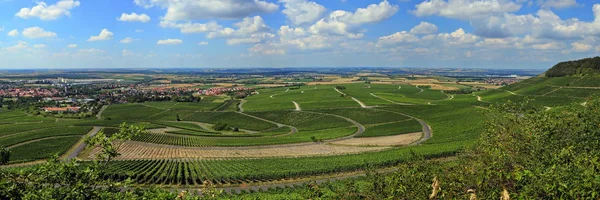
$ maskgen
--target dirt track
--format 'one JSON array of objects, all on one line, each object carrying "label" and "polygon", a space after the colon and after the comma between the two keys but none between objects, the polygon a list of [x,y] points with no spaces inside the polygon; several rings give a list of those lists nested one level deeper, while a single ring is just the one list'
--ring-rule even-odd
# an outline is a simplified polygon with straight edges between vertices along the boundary
[{"label": "dirt track", "polygon": [[361,138],[355,138],[334,142],[332,144],[340,145],[363,146],[393,146],[408,145],[420,139],[422,135],[421,131],[420,132],[412,133],[390,136],[373,137]]}]

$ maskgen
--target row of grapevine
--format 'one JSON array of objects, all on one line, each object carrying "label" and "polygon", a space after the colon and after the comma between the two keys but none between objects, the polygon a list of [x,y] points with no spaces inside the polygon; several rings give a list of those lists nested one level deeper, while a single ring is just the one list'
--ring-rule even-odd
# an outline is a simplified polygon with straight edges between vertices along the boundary
[{"label": "row of grapevine", "polygon": [[142,135],[133,139],[140,142],[160,144],[180,146],[193,147],[224,146],[222,147],[245,146],[252,146],[265,145],[282,144],[308,142],[312,142],[313,137],[325,140],[328,139],[338,138],[350,135],[356,132],[357,128],[355,127],[345,127],[343,128],[338,128],[310,131],[301,131],[295,134],[270,137],[205,137],[185,135],[164,134],[156,133],[150,133]]},{"label": "row of grapevine", "polygon": [[293,178],[328,173],[343,172],[364,169],[370,166],[388,166],[396,164],[405,160],[411,156],[413,152],[428,157],[435,157],[452,155],[468,144],[463,142],[418,146],[385,151],[339,156],[306,157],[296,158],[237,159],[221,160],[146,160],[116,161],[110,165],[109,173],[104,176],[108,178],[119,180],[130,178],[138,183],[151,184],[182,185],[197,185],[209,181],[215,184],[236,184],[245,182],[268,181]]}]

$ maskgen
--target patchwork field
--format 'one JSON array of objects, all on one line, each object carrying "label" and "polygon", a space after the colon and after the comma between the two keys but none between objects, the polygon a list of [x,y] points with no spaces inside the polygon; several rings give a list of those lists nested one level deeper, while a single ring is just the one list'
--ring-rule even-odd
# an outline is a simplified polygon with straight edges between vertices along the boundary
[{"label": "patchwork field", "polygon": [[[73,154],[73,147],[81,143],[84,136],[100,130],[109,135],[116,133],[121,123],[144,125],[149,132],[121,145],[120,153],[106,178],[121,180],[129,178],[141,184],[178,185],[203,185],[205,180],[217,184],[245,184],[361,170],[374,166],[378,167],[389,166],[405,161],[414,153],[429,158],[451,156],[475,143],[483,128],[488,106],[505,101],[531,101],[531,106],[540,109],[557,109],[562,105],[585,102],[587,98],[600,92],[596,79],[580,78],[534,78],[515,85],[468,94],[455,94],[445,89],[468,89],[467,83],[457,83],[453,80],[440,80],[433,78],[418,78],[414,80],[403,78],[380,78],[376,76],[369,76],[368,80],[386,84],[372,84],[356,81],[360,77],[327,79],[304,86],[267,85],[274,87],[261,89],[247,98],[232,100],[221,96],[205,97],[199,102],[153,102],[110,105],[99,115],[99,119],[61,120],[50,117],[29,116],[23,112],[0,110],[0,146],[8,147],[13,152],[12,163],[38,161],[45,159],[55,154]],[[100,149],[92,147],[75,153],[81,160],[92,160]]]}]

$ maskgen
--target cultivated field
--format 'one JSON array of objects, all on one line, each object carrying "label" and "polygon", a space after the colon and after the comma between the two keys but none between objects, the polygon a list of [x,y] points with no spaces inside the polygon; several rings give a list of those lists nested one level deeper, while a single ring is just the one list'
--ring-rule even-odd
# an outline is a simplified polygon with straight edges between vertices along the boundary
[{"label": "cultivated field", "polygon": [[533,78],[514,85],[467,94],[451,93],[455,90],[469,88],[468,84],[434,78],[391,78],[365,74],[370,83],[359,81],[359,77],[344,78],[327,75],[320,81],[301,86],[287,86],[278,83],[258,85],[265,88],[244,99],[229,99],[222,96],[203,97],[199,102],[156,102],[117,104],[109,105],[96,119],[60,120],[50,117],[31,116],[19,111],[0,110],[0,145],[13,150],[12,163],[39,161],[58,153],[65,158],[66,152],[78,154],[80,159],[92,160],[98,152],[99,148],[90,148],[81,152],[73,151],[75,144],[81,144],[83,136],[102,129],[107,135],[114,134],[121,123],[144,125],[149,132],[126,142],[120,147],[120,153],[106,178],[122,180],[129,178],[138,183],[169,185],[202,185],[204,181],[220,184],[245,184],[361,170],[371,166],[389,166],[408,160],[413,153],[429,158],[451,156],[476,142],[485,122],[487,107],[497,102],[530,100],[533,108],[556,110],[562,105],[585,102],[590,96],[600,94],[600,85],[596,79],[582,78]]}]

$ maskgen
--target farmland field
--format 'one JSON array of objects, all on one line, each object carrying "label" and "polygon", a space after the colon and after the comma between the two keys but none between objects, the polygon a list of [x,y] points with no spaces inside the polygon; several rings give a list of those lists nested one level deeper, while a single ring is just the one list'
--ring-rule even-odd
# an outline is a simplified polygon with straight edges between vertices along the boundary
[{"label": "farmland field", "polygon": [[408,133],[420,132],[422,130],[422,126],[415,120],[406,120],[408,121],[395,122],[378,125],[372,126],[367,127],[367,131],[356,137],[370,137],[387,136]]},{"label": "farmland field", "polygon": [[[476,143],[479,136],[484,130],[488,106],[509,101],[519,102],[530,101],[530,106],[540,109],[547,107],[559,112],[561,106],[575,102],[582,103],[590,96],[598,94],[593,80],[569,77],[560,79],[546,78],[534,78],[499,89],[492,89],[466,94],[451,93],[428,87],[436,79],[413,80],[401,83],[373,84],[355,81],[351,83],[331,83],[320,85],[291,86],[259,89],[251,95],[241,100],[224,96],[203,96],[199,102],[156,102],[111,104],[96,118],[61,120],[50,117],[33,116],[20,112],[0,111],[0,146],[10,147],[13,152],[12,162],[40,161],[54,154],[63,154],[94,127],[103,130],[105,134],[111,135],[119,131],[118,126],[123,123],[145,126],[148,133],[136,137],[124,144],[124,152],[109,166],[111,170],[104,177],[119,180],[132,179],[135,183],[184,186],[191,185],[204,185],[206,180],[219,185],[258,184],[271,181],[362,170],[373,167],[388,167],[406,161],[414,153],[429,158],[452,156]],[[96,147],[89,147],[78,158],[89,161],[100,150]],[[470,86],[450,82],[438,84],[455,88],[464,89]],[[217,131],[217,125],[226,127]],[[367,105],[362,107],[358,101]]]}]

